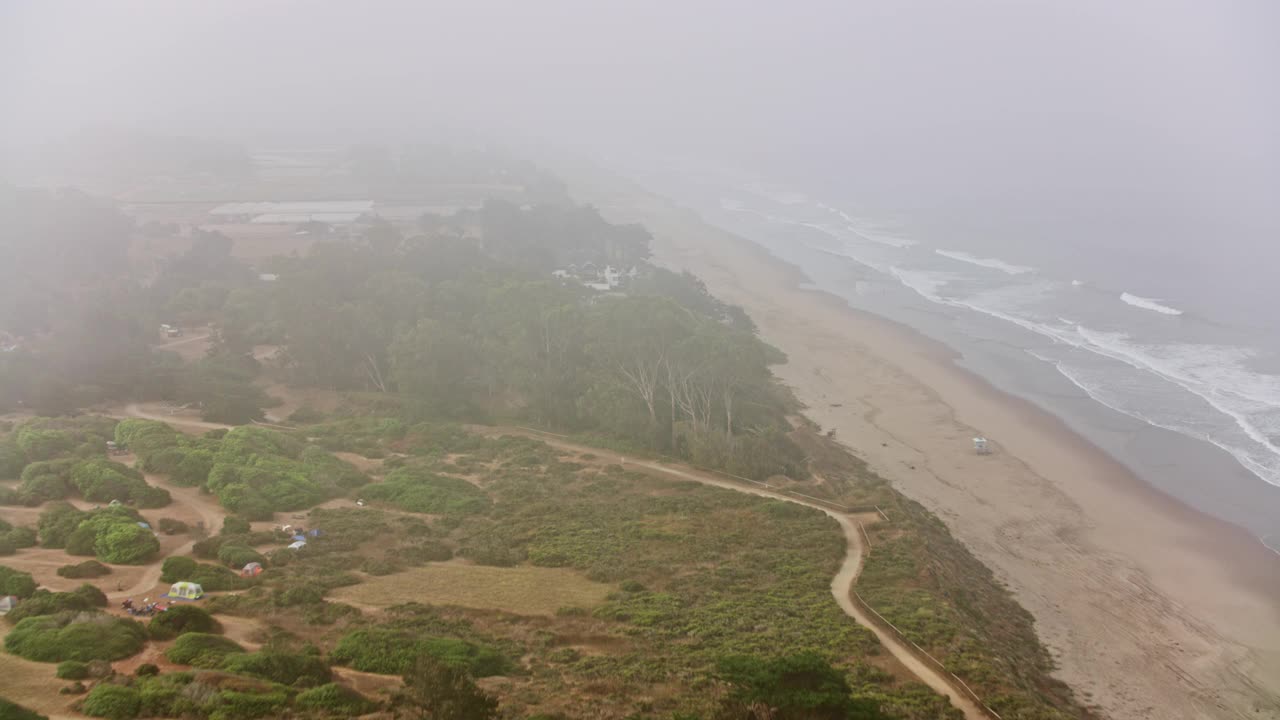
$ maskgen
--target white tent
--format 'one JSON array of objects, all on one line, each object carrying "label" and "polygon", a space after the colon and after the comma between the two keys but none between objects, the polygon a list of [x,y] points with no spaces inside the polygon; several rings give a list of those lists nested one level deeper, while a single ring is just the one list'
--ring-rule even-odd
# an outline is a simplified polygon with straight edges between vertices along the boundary
[{"label": "white tent", "polygon": [[290,549],[297,550],[303,547],[307,544],[304,540],[298,540],[287,546]]},{"label": "white tent", "polygon": [[200,599],[204,593],[202,586],[196,583],[184,581],[180,581],[172,584],[167,596],[172,599],[182,599],[193,600]]}]

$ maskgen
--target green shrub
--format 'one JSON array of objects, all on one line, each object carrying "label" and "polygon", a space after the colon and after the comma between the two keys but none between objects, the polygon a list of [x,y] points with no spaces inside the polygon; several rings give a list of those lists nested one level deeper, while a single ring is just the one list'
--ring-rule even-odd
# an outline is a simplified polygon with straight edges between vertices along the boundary
[{"label": "green shrub", "polygon": [[203,486],[207,480],[214,463],[214,455],[211,451],[203,449],[192,449],[187,451],[175,470],[170,474],[170,478],[173,483],[183,486]]},{"label": "green shrub", "polygon": [[4,539],[16,549],[21,549],[33,547],[37,544],[37,535],[35,530],[27,527],[15,527],[4,534]]},{"label": "green shrub", "polygon": [[194,556],[204,559],[211,559],[216,558],[218,552],[225,540],[221,535],[215,535],[196,542],[193,546],[192,552]]},{"label": "green shrub", "polygon": [[[392,557],[388,558],[370,558],[365,560],[361,566],[361,570],[369,575],[380,576],[388,575],[403,571],[405,568],[404,564],[400,562],[398,558]],[[395,551],[387,551],[390,553]]]},{"label": "green shrub", "polygon": [[60,662],[64,660],[116,660],[131,656],[141,650],[146,640],[146,629],[136,621],[95,613],[71,611],[21,619],[5,638],[5,647],[9,652],[31,660],[46,662]]},{"label": "green shrub", "polygon": [[414,465],[397,469],[388,474],[383,482],[364,486],[359,492],[366,499],[387,502],[407,511],[434,514],[472,514],[484,512],[490,505],[488,496],[481,490],[465,480],[431,473],[419,466]]},{"label": "green shrub", "polygon": [[241,578],[238,573],[223,566],[197,562],[191,558],[183,556],[175,556],[166,559],[162,567],[161,581],[168,582],[188,581],[199,584],[207,591],[218,591],[239,589],[253,585],[253,580],[246,578]]},{"label": "green shrub", "polygon": [[355,717],[374,711],[376,705],[354,690],[335,683],[330,683],[301,692],[296,696],[295,703],[298,708],[319,712],[329,715],[344,717]]},{"label": "green shrub", "polygon": [[233,515],[229,515],[224,518],[221,530],[221,535],[241,535],[251,533],[251,523],[245,518]]},{"label": "green shrub", "polygon": [[419,565],[431,562],[441,562],[449,560],[454,556],[451,548],[443,543],[429,541],[417,545],[400,548],[390,552],[395,552],[406,564]]},{"label": "green shrub", "polygon": [[251,586],[255,580],[240,577],[237,572],[220,565],[201,563],[190,577],[190,581],[198,583],[207,591],[236,590]]},{"label": "green shrub", "polygon": [[331,678],[331,673],[327,664],[317,656],[271,651],[264,651],[246,654],[234,654],[227,657],[222,666],[225,671],[251,675],[286,685],[296,685],[313,686],[328,682]]},{"label": "green shrub", "polygon": [[58,664],[56,671],[56,677],[61,679],[76,680],[82,680],[89,677],[89,669],[87,664],[83,662],[74,660],[67,660]]},{"label": "green shrub", "polygon": [[136,677],[152,677],[158,675],[160,671],[159,667],[152,663],[145,663],[138,666],[134,673]]},{"label": "green shrub", "polygon": [[230,690],[224,690],[217,695],[217,709],[215,717],[219,720],[250,720],[263,717],[279,717],[288,700],[288,695],[282,691],[263,693],[253,693]]},{"label": "green shrub", "polygon": [[107,600],[105,594],[95,586],[84,584],[71,592],[53,592],[43,589],[35,591],[32,595],[10,612],[7,617],[13,623],[25,618],[53,614],[66,611],[89,610],[107,606]]},{"label": "green shrub", "polygon": [[42,547],[49,548],[65,548],[68,536],[77,529],[82,521],[88,517],[88,513],[84,512],[65,502],[56,502],[50,504],[40,515],[37,522],[37,528]]},{"label": "green shrub", "polygon": [[266,563],[266,558],[251,547],[243,545],[234,545],[228,544],[221,547],[218,552],[218,560],[230,567],[240,568],[249,563],[253,562]]},{"label": "green shrub", "polygon": [[122,464],[101,458],[78,462],[71,470],[71,480],[85,500],[107,504],[113,500],[145,508],[163,507],[171,502],[171,497],[167,490],[150,486],[145,481],[141,473]]},{"label": "green shrub", "polygon": [[76,438],[70,433],[65,431],[40,429],[24,424],[15,434],[14,439],[28,460],[33,462],[51,459],[60,455],[68,453],[76,446]]},{"label": "green shrub", "polygon": [[163,561],[162,568],[161,580],[170,583],[187,580],[196,571],[197,563],[194,559],[184,556],[170,556]]},{"label": "green shrub", "polygon": [[100,577],[112,573],[111,568],[95,560],[89,560],[73,565],[65,565],[58,568],[56,572],[59,576],[71,579],[92,578]]},{"label": "green shrub", "polygon": [[15,528],[4,534],[4,541],[12,546],[17,550],[21,550],[25,547],[36,547],[36,530],[29,528]]},{"label": "green shrub", "polygon": [[177,717],[180,713],[176,711],[175,703],[179,698],[179,694],[186,685],[190,683],[191,677],[189,673],[171,673],[167,675],[149,676],[137,683],[139,690],[142,706],[140,713],[142,717]]},{"label": "green shrub", "polygon": [[186,522],[175,519],[166,517],[160,519],[157,524],[158,529],[166,535],[173,535],[186,532],[190,529]]},{"label": "green shrub", "polygon": [[245,652],[244,648],[233,641],[219,635],[204,633],[193,632],[180,635],[165,653],[170,662],[204,668],[217,668],[221,666],[228,655]]},{"label": "green shrub", "polygon": [[91,584],[85,583],[69,593],[83,599],[86,604],[91,607],[106,607],[108,604],[108,599],[104,592],[99,588]]},{"label": "green shrub", "polygon": [[48,720],[47,716],[42,715],[1,697],[0,698],[0,718],[7,720]]},{"label": "green shrub", "polygon": [[381,627],[356,630],[347,634],[339,642],[329,657],[336,663],[347,664],[358,670],[383,674],[402,674],[409,669],[417,656],[425,654],[447,664],[465,669],[476,677],[499,675],[508,671],[511,663],[495,649],[458,639],[437,637],[424,637],[410,630]]},{"label": "green shrub", "polygon": [[152,532],[133,523],[114,523],[98,534],[94,542],[94,549],[97,557],[106,562],[118,564],[141,564],[146,562],[160,550],[159,541]]},{"label": "green shrub", "polygon": [[323,601],[323,588],[301,584],[296,584],[291,586],[274,588],[272,597],[274,605],[278,607],[291,607],[316,604]]},{"label": "green shrub", "polygon": [[148,632],[153,639],[166,640],[174,638],[185,633],[196,632],[210,634],[222,633],[221,624],[202,608],[194,605],[175,605],[153,617],[148,626]]},{"label": "green shrub", "polygon": [[18,478],[27,462],[25,454],[17,444],[10,439],[0,440],[0,478],[5,480]]},{"label": "green shrub", "polygon": [[36,591],[37,585],[30,573],[20,571],[4,566],[0,566],[0,595],[11,595],[21,598],[30,598]]},{"label": "green shrub", "polygon": [[95,555],[95,545],[98,535],[98,527],[86,523],[75,529],[66,539],[66,549],[68,554],[80,556],[89,555]]},{"label": "green shrub", "polygon": [[138,690],[130,687],[108,683],[98,683],[83,701],[82,710],[87,716],[108,718],[110,720],[129,720],[138,716],[141,709],[141,699]]},{"label": "green shrub", "polygon": [[17,491],[20,500],[24,505],[35,506],[47,501],[63,499],[72,493],[75,487],[71,478],[71,470],[77,462],[73,459],[56,460],[36,462],[26,465],[21,474],[22,482]]},{"label": "green shrub", "polygon": [[164,422],[139,419],[127,419],[119,422],[115,427],[114,436],[116,442],[129,448],[145,463],[150,455],[166,448],[179,445],[180,434]]},{"label": "green shrub", "polygon": [[174,446],[160,449],[150,454],[139,462],[140,467],[147,472],[171,476],[178,468],[186,455],[186,451],[182,447]]}]

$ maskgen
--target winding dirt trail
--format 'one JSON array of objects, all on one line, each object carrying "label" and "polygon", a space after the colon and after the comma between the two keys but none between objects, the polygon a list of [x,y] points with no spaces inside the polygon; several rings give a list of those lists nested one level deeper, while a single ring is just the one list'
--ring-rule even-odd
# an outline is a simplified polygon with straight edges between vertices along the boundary
[{"label": "winding dirt trail", "polygon": [[[176,486],[157,476],[147,475],[146,480],[149,484],[169,490],[175,504],[185,505],[194,511],[209,532],[216,532],[220,527],[226,512],[212,496],[203,495],[198,488]],[[144,573],[132,586],[107,594],[108,599],[115,600],[145,594],[153,589],[160,581],[163,562],[168,557],[190,554],[196,541],[193,539],[171,551],[164,557],[146,565]]]},{"label": "winding dirt trail", "polygon": [[[838,522],[847,540],[846,556],[831,583],[832,594],[842,610],[859,624],[871,631],[885,648],[923,683],[948,698],[953,706],[961,710],[967,720],[990,720],[990,716],[948,677],[920,659],[897,637],[879,627],[851,598],[854,583],[862,570],[866,549],[856,522],[847,515],[817,503],[741,484],[699,471],[633,458],[622,463],[624,467],[652,472],[753,495],[794,503],[819,510]],[[472,430],[489,435],[516,435],[538,439],[555,448],[576,453],[601,454],[601,449],[570,442],[550,434],[513,427],[476,427]]]},{"label": "winding dirt trail", "polygon": [[[819,503],[737,483],[708,473],[639,459],[624,461],[625,466],[743,493],[794,503],[819,510],[833,519],[840,525],[847,542],[845,558],[831,583],[832,595],[845,614],[873,633],[884,647],[916,677],[935,691],[947,697],[952,705],[960,710],[967,720],[991,720],[986,711],[956,686],[953,680],[923,661],[898,638],[878,625],[851,598],[853,587],[861,571],[867,550],[856,522],[846,514],[829,508]],[[521,428],[472,426],[472,431],[489,435],[516,435],[539,439],[551,446],[568,452],[599,454],[601,449],[567,441],[555,435]],[[202,498],[196,488],[179,488],[164,483],[171,493],[192,505],[205,521],[207,527],[217,527],[226,512],[207,498]],[[134,403],[123,408],[125,415],[202,429],[220,429],[232,426],[148,413]],[[152,588],[159,580],[161,563],[155,563],[138,584],[128,590],[107,595],[113,600]],[[174,555],[190,551],[189,545],[178,549]]]},{"label": "winding dirt trail", "polygon": [[[208,531],[213,532],[218,530],[227,513],[211,496],[203,495],[198,488],[177,486],[157,476],[147,475],[145,479],[148,483],[168,490],[175,503],[186,505],[195,512]],[[145,572],[132,586],[107,594],[108,599],[117,600],[147,593],[160,583],[164,558],[189,554],[196,540],[192,540],[170,551],[163,557],[145,566]],[[225,429],[233,426],[193,420],[179,417],[158,415],[144,411],[137,403],[130,403],[117,417],[131,417],[154,420],[177,426],[185,426],[206,429]]]},{"label": "winding dirt trail", "polygon": [[194,428],[208,430],[230,429],[235,426],[224,424],[201,421],[177,415],[165,415],[153,413],[143,409],[138,403],[130,403],[119,413],[107,413],[116,417],[128,417],[152,420],[166,423],[175,426]]}]

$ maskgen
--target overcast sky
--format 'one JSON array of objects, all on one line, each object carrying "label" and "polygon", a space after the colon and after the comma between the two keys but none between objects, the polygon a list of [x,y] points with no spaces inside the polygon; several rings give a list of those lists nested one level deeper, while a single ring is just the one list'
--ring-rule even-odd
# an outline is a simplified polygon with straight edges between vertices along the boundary
[{"label": "overcast sky", "polygon": [[9,140],[104,124],[234,135],[270,130],[409,132],[432,124],[624,146],[704,150],[710,153],[807,152],[830,146],[867,165],[945,171],[983,160],[994,171],[1017,172],[1029,167],[1087,170],[1099,163],[1157,173],[1166,165],[1208,174],[1275,178],[1280,156],[1280,6],[1271,0],[861,1],[813,2],[526,0],[304,2],[292,0],[110,1],[6,0],[0,4],[0,74],[5,132]]}]

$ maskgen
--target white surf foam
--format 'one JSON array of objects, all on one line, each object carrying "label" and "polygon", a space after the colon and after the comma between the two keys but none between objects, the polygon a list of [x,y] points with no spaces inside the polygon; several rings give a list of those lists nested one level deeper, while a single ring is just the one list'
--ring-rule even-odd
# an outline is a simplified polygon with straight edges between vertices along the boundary
[{"label": "white surf foam", "polygon": [[868,230],[852,224],[846,227],[849,231],[869,241],[883,245],[898,248],[908,248],[918,244],[911,240]]},{"label": "white surf foam", "polygon": [[[1131,387],[1128,392],[1118,391],[1108,386],[1116,384],[1113,375],[1104,380],[1090,379],[1082,369],[1069,367],[1064,363],[1028,349],[1028,354],[1052,365],[1065,378],[1096,402],[1115,411],[1145,423],[1210,443],[1228,453],[1244,468],[1268,484],[1280,486],[1280,456],[1270,442],[1259,442],[1256,436],[1237,421],[1236,427],[1242,432],[1235,432],[1217,422],[1172,408],[1164,408],[1167,413],[1164,417],[1158,416],[1159,405],[1150,405],[1152,398],[1146,398],[1146,405],[1138,406],[1143,400],[1131,396],[1135,394]],[[1212,409],[1234,418],[1231,414],[1208,401]]]},{"label": "white surf foam", "polygon": [[951,298],[938,293],[948,282],[947,274],[905,270],[892,266],[891,275],[929,301],[978,312],[1013,324],[1058,343],[1126,364],[1155,381],[1165,381],[1206,401],[1205,418],[1184,418],[1179,422],[1158,422],[1141,412],[1123,407],[1119,396],[1104,400],[1101,385],[1082,389],[1099,403],[1150,424],[1211,442],[1231,454],[1242,466],[1267,483],[1280,486],[1280,447],[1273,438],[1280,438],[1280,377],[1255,372],[1245,367],[1251,353],[1241,348],[1197,345],[1144,346],[1130,342],[1125,334],[1095,331],[1073,323],[1053,324],[1036,320],[1011,311],[996,292],[970,298]]},{"label": "white surf foam", "polygon": [[1132,306],[1172,316],[1182,315],[1184,311],[1162,304],[1156,300],[1142,297],[1123,292],[1120,297],[1122,301]]},{"label": "white surf foam", "polygon": [[850,232],[869,241],[888,246],[899,248],[907,248],[916,245],[916,241],[896,236],[866,221],[851,216],[842,210],[818,201],[815,205],[823,210],[837,215],[844,223],[845,228]]},{"label": "white surf foam", "polygon": [[936,249],[934,253],[954,260],[972,265],[998,270],[1007,274],[1016,275],[1034,272],[1034,268],[1012,264],[993,258],[981,258],[962,252]]}]

